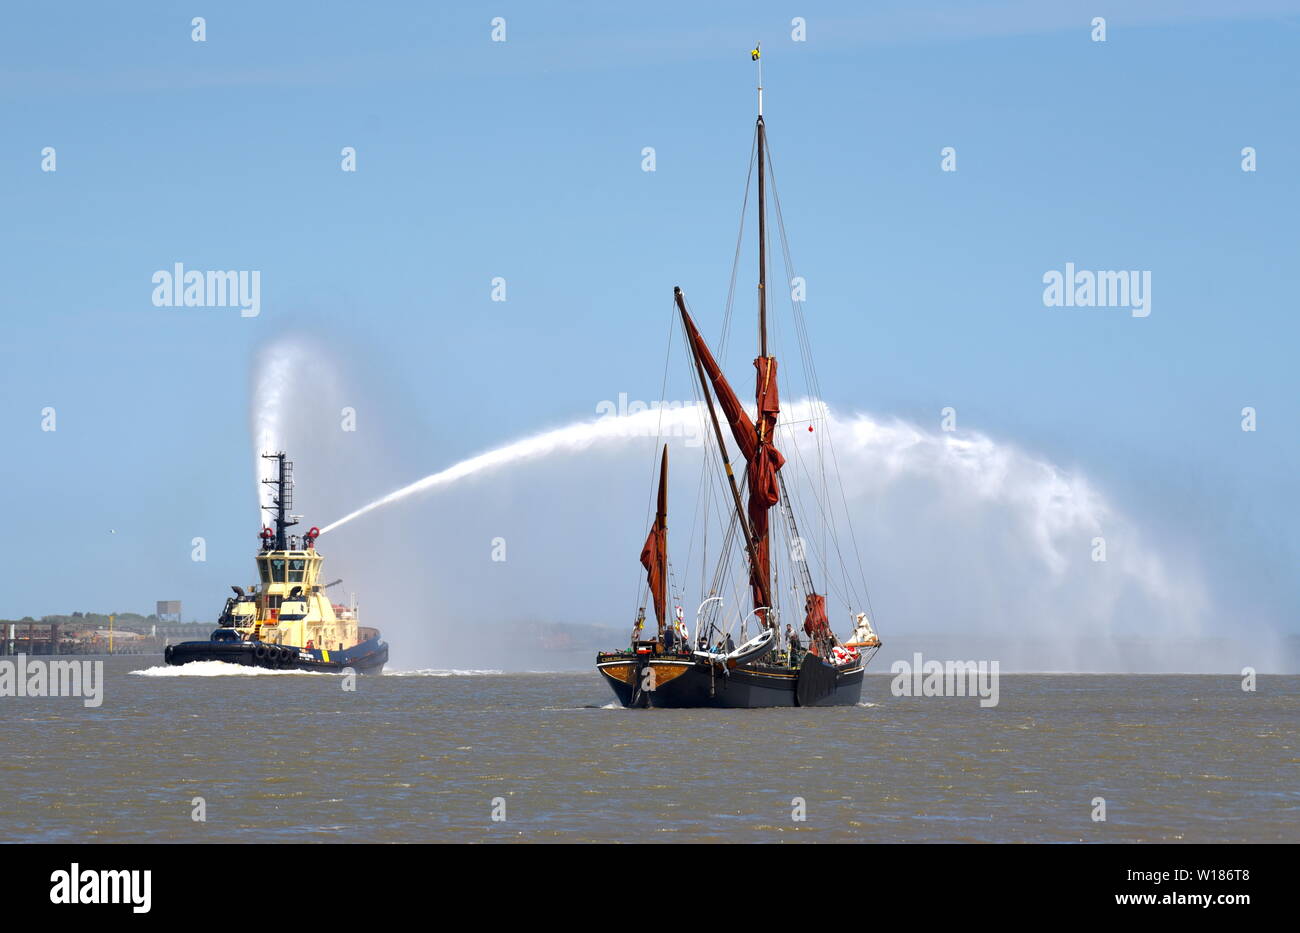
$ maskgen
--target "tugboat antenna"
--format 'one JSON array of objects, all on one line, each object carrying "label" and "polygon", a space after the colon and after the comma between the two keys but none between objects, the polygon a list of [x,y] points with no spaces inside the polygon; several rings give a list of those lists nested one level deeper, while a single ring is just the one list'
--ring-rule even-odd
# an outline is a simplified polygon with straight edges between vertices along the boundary
[{"label": "tugboat antenna", "polygon": [[289,511],[293,506],[292,462],[287,461],[285,451],[261,455],[265,459],[278,460],[278,472],[275,478],[262,480],[262,483],[276,487],[276,491],[272,499],[272,505],[261,507],[266,510],[275,512],[275,550],[288,550],[286,529],[298,523],[290,520]]}]

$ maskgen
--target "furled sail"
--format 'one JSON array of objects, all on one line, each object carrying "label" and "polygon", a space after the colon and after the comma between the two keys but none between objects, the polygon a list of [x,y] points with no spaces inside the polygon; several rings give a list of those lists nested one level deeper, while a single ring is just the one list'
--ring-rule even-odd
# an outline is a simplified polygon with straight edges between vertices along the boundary
[{"label": "furled sail", "polygon": [[806,600],[806,615],[804,623],[804,630],[810,638],[812,648],[815,654],[825,641],[831,637],[830,629],[825,606],[825,596],[814,593],[809,593]]},{"label": "furled sail", "polygon": [[[748,501],[746,509],[753,541],[751,576],[752,597],[756,609],[769,605],[768,586],[770,571],[768,511],[781,499],[777,473],[786,461],[772,442],[779,406],[776,376],[777,364],[775,357],[760,357],[754,361],[757,372],[756,396],[758,422],[751,421],[690,317],[683,308],[682,314],[690,345],[710,380],[739,448],[747,463]],[[767,624],[765,611],[760,621]]]},{"label": "furled sail", "polygon": [[[755,358],[756,378],[756,450],[749,462],[748,480],[749,488],[748,512],[754,539],[760,577],[765,583],[769,578],[770,559],[769,552],[768,513],[780,500],[780,488],[778,473],[786,460],[772,442],[779,412],[779,400],[777,384],[777,360],[771,356]],[[761,593],[755,591],[755,600],[761,599]],[[766,613],[760,613],[765,617],[761,620],[766,624]]]},{"label": "furled sail", "polygon": [[641,553],[640,559],[647,572],[647,578],[653,601],[660,640],[664,635],[667,604],[666,584],[667,580],[667,491],[668,447],[664,444],[660,472],[656,516]]}]

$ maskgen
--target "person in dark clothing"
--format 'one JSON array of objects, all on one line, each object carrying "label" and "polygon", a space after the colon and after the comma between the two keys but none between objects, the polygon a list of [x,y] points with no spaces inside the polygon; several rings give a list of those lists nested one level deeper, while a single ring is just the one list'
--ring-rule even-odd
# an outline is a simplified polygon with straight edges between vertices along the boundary
[{"label": "person in dark clothing", "polygon": [[802,650],[802,644],[798,634],[788,622],[785,631],[788,648],[789,661],[791,665],[796,665],[798,662],[799,655]]},{"label": "person in dark clothing", "polygon": [[726,650],[728,654],[735,650],[734,642],[730,633],[728,633],[726,637]]}]

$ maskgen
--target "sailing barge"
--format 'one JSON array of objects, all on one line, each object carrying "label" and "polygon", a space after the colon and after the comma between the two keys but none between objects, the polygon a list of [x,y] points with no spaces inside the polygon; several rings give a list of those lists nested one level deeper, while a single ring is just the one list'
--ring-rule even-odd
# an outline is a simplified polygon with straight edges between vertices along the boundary
[{"label": "sailing barge", "polygon": [[[728,539],[744,543],[741,553],[752,607],[741,619],[739,647],[722,619],[722,597],[717,595],[725,564],[738,555],[723,553],[712,587],[697,609],[693,640],[678,606],[673,621],[668,621],[670,567],[667,552],[668,446],[664,445],[658,472],[657,509],[640,558],[646,572],[645,589],[653,602],[657,632],[645,634],[645,606],[640,607],[629,649],[598,653],[595,666],[624,707],[687,708],[695,707],[736,708],[856,705],[860,700],[866,665],[881,645],[866,612],[849,611],[854,631],[844,642],[835,636],[828,621],[825,592],[817,592],[782,470],[786,460],[775,444],[780,412],[776,357],[768,351],[766,178],[770,167],[765,128],[760,48],[750,54],[759,63],[758,110],[755,132],[758,210],[758,349],[753,419],[735,393],[692,318],[681,288],[674,288],[675,312],[681,323],[693,371],[706,406],[714,444],[704,455],[719,457],[731,512]],[[773,577],[770,512],[778,506],[790,539],[794,598],[801,603],[803,639],[790,627],[784,637],[779,626],[778,594]],[[744,462],[743,493],[731,463],[721,423],[724,419]],[[749,618],[757,620],[757,635],[747,638]],[[827,503],[820,501],[824,521]]]},{"label": "sailing barge", "polygon": [[292,504],[292,463],[281,452],[261,455],[276,462],[276,477],[262,481],[274,488],[271,505],[262,507],[274,513],[274,528],[262,527],[256,561],[260,581],[248,589],[234,585],[209,641],[184,642],[165,648],[165,663],[176,666],[196,661],[217,661],[271,669],[333,672],[379,673],[388,659],[388,647],[376,629],[359,627],[356,607],[334,606],[324,591],[332,584],[319,584],[323,558],[314,546],[320,531],[314,527],[301,536],[286,533],[297,522],[288,514]]}]

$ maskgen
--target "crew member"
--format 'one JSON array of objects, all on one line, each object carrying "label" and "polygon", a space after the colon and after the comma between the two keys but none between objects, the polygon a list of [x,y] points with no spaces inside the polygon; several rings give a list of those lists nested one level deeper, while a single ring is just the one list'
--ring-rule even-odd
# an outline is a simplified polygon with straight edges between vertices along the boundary
[{"label": "crew member", "polygon": [[788,622],[787,627],[786,635],[789,647],[788,649],[791,664],[796,663],[799,655],[802,650],[802,645],[801,640],[798,634]]}]

